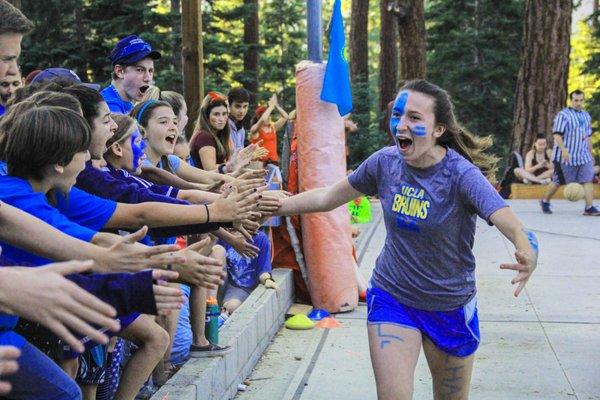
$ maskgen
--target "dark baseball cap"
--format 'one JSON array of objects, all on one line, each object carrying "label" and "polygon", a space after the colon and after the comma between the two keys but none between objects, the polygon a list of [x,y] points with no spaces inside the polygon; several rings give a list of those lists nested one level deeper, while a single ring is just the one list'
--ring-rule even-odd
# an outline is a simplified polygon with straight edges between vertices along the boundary
[{"label": "dark baseball cap", "polygon": [[132,64],[146,58],[150,58],[156,60],[161,58],[160,52],[153,50],[151,46],[142,39],[135,35],[130,35],[121,39],[120,39],[111,52],[110,59],[113,65],[120,64]]},{"label": "dark baseball cap", "polygon": [[39,73],[31,80],[31,84],[38,84],[43,82],[52,80],[58,78],[66,79],[71,81],[75,84],[82,84],[96,90],[100,90],[100,85],[96,84],[87,83],[83,83],[77,74],[72,70],[64,68],[49,68],[44,70]]}]

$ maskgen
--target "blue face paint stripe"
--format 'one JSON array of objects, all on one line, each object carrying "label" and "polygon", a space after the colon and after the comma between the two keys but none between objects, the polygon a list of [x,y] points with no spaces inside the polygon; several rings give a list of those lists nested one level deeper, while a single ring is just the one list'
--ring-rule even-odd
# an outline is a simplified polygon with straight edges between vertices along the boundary
[{"label": "blue face paint stripe", "polygon": [[130,139],[131,140],[132,158],[132,167],[133,167],[132,171],[136,171],[140,166],[140,159],[144,154],[145,142],[143,141],[139,144],[135,143],[140,136],[140,132],[137,128],[133,133]]},{"label": "blue face paint stripe", "polygon": [[415,136],[417,136],[421,137],[426,136],[427,132],[425,126],[417,124],[414,127],[411,131]]},{"label": "blue face paint stripe", "polygon": [[408,91],[402,91],[398,96],[395,101],[392,110],[392,114],[390,118],[390,127],[392,135],[395,139],[397,129],[397,125],[399,124],[401,118],[404,114],[407,101],[408,97]]}]

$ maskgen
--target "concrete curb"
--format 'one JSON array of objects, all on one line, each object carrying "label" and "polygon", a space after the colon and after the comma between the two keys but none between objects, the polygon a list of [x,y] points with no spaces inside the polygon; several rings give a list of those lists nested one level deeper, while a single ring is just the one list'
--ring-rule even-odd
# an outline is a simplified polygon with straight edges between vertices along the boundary
[{"label": "concrete curb", "polygon": [[259,286],[230,318],[220,330],[220,344],[232,345],[233,351],[225,356],[209,358],[191,358],[150,400],[223,400],[233,398],[237,392],[237,387],[252,371],[259,359],[283,324],[286,312],[293,302],[293,279],[291,269],[273,269],[273,277],[281,289],[279,296],[272,290]]}]

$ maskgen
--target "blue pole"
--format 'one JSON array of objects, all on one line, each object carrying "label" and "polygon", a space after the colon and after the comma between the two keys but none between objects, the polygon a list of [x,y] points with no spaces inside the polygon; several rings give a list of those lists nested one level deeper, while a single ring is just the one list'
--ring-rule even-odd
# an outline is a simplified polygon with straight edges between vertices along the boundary
[{"label": "blue pole", "polygon": [[321,14],[322,4],[322,0],[307,0],[307,36],[308,56],[309,60],[318,63],[322,62],[322,19]]}]

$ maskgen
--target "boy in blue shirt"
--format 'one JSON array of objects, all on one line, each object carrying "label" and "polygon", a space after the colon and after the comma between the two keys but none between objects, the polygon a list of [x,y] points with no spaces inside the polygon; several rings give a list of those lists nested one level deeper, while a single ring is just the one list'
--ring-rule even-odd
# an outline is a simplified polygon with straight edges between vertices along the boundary
[{"label": "boy in blue shirt", "polygon": [[134,106],[133,102],[141,100],[148,89],[153,80],[154,68],[154,61],[161,58],[161,54],[153,49],[147,42],[135,35],[130,35],[118,41],[111,52],[110,57],[113,67],[112,80],[110,85],[101,91],[102,96],[104,97],[111,111],[116,113],[127,114],[132,110]]}]

